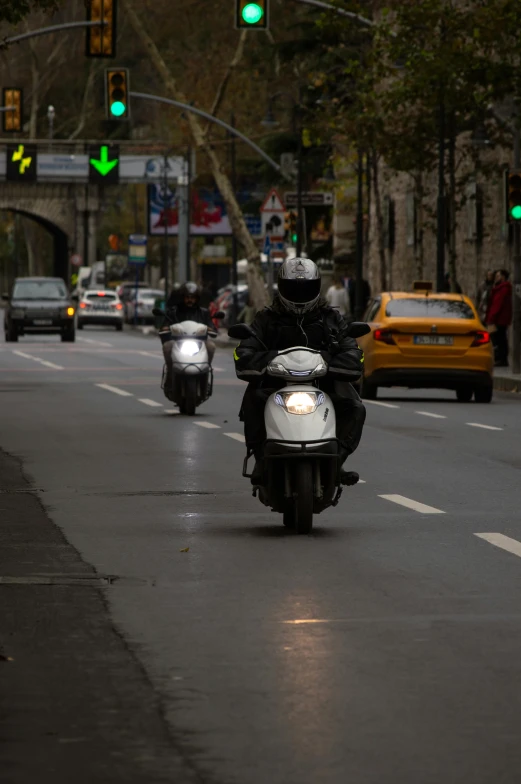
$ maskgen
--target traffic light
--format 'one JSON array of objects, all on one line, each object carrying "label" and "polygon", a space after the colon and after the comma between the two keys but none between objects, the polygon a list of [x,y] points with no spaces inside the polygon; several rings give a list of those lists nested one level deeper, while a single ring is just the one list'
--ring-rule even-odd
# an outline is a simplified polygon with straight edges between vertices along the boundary
[{"label": "traffic light", "polygon": [[290,211],[289,214],[290,230],[289,234],[292,245],[296,245],[297,241],[297,215],[294,211]]},{"label": "traffic light", "polygon": [[23,121],[23,93],[21,88],[3,88],[3,107],[13,106],[15,110],[2,112],[3,124],[3,132],[21,132]]},{"label": "traffic light", "polygon": [[[86,50],[87,57],[114,57],[116,53],[116,8],[117,0],[87,0],[87,21],[100,22],[99,26],[87,27]],[[105,21],[104,25],[100,24]]]},{"label": "traffic light", "polygon": [[129,119],[130,115],[129,92],[129,71],[125,68],[118,68],[116,69],[106,69],[105,74],[106,111],[108,119],[125,120]]},{"label": "traffic light", "polygon": [[235,29],[258,29],[267,30],[269,25],[268,12],[269,9],[268,4],[269,0],[235,0],[236,7],[235,24]]},{"label": "traffic light", "polygon": [[515,223],[521,220],[521,170],[508,171],[508,211],[507,216],[509,221]]}]

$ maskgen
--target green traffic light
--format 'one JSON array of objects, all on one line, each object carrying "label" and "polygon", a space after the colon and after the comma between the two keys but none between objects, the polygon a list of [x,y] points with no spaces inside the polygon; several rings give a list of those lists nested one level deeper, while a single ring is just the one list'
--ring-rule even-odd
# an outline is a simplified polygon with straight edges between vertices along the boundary
[{"label": "green traffic light", "polygon": [[112,116],[118,117],[122,116],[126,112],[126,107],[124,103],[120,101],[114,101],[110,107],[110,112]]},{"label": "green traffic light", "polygon": [[521,205],[516,205],[511,208],[510,213],[513,219],[517,220],[521,220]]},{"label": "green traffic light", "polygon": [[291,239],[293,244],[296,244],[297,240],[297,234],[295,233],[291,235]]},{"label": "green traffic light", "polygon": [[245,23],[252,25],[257,24],[262,18],[264,11],[262,7],[257,3],[247,3],[242,10],[242,18]]}]

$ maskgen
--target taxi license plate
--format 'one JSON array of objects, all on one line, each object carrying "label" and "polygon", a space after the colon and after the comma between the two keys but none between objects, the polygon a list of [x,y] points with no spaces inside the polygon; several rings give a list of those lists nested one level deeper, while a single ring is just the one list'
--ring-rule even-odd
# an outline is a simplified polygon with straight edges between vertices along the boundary
[{"label": "taxi license plate", "polygon": [[52,319],[35,319],[32,323],[36,326],[45,326],[52,325]]},{"label": "taxi license plate", "polygon": [[445,345],[443,346],[453,345],[454,340],[453,336],[431,335],[414,335],[414,344],[419,345]]}]

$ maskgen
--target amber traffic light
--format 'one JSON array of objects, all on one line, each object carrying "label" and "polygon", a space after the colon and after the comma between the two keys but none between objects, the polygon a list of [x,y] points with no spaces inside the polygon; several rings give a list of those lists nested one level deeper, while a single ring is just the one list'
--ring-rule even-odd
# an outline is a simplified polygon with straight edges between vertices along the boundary
[{"label": "amber traffic light", "polygon": [[116,53],[116,8],[117,0],[87,0],[87,21],[98,22],[99,26],[87,27],[86,52],[87,56],[92,57],[114,57]]},{"label": "amber traffic light", "polygon": [[3,132],[21,132],[23,123],[23,94],[21,88],[3,88],[3,108],[8,107],[15,107],[11,110],[2,112],[3,124]]},{"label": "amber traffic light", "polygon": [[105,70],[105,77],[106,110],[108,119],[124,120],[128,119],[130,115],[129,94],[129,71],[125,68],[115,68]]}]

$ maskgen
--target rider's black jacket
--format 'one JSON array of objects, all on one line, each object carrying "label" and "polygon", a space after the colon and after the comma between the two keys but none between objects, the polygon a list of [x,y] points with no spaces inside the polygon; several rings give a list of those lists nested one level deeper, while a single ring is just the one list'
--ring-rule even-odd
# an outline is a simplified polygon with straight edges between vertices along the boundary
[{"label": "rider's black jacket", "polygon": [[218,333],[207,309],[198,306],[189,308],[183,302],[167,309],[166,312],[168,319],[165,318],[160,333],[162,343],[172,338],[171,334],[168,328],[171,323],[178,323],[189,320],[204,324],[208,327],[208,336],[215,337]]},{"label": "rider's black jacket", "polygon": [[328,366],[328,378],[348,382],[359,380],[363,370],[363,353],[354,339],[345,335],[349,325],[338,312],[321,301],[316,309],[301,316],[288,312],[282,305],[279,299],[275,298],[274,303],[257,314],[250,327],[256,335],[240,342],[234,352],[236,375],[244,381],[260,383],[263,379],[267,366],[279,351],[296,346],[304,346],[320,351]]}]

